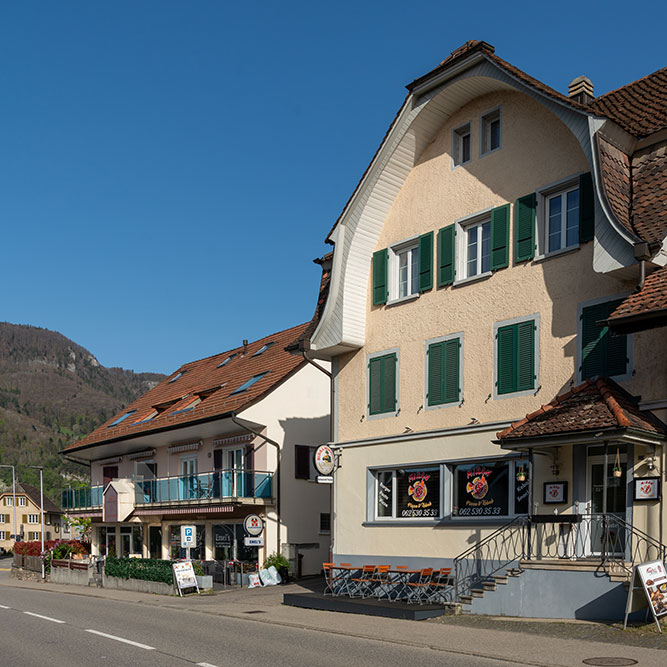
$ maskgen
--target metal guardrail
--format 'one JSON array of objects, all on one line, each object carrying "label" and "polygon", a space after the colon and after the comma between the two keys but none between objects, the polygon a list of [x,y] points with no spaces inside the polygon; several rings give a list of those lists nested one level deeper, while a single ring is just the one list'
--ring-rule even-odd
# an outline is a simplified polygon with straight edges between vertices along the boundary
[{"label": "metal guardrail", "polygon": [[[273,473],[265,471],[249,471],[230,469],[193,475],[160,477],[151,480],[134,478],[135,498],[135,505],[194,501],[219,500],[229,498],[271,498],[273,494]],[[89,487],[62,491],[61,505],[64,510],[101,508],[104,488],[101,484]]]},{"label": "metal guardrail", "polygon": [[633,565],[650,560],[664,560],[667,556],[667,546],[661,543],[614,514],[572,515],[517,517],[492,533],[462,553],[454,559],[454,593],[457,601],[492,580],[495,575],[508,569],[520,568],[522,561],[558,560],[596,562],[607,575],[631,575]]}]

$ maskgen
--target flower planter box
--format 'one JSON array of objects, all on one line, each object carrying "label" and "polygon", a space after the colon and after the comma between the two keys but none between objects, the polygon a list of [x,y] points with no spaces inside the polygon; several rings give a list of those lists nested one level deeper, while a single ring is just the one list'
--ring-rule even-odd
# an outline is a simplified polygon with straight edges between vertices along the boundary
[{"label": "flower planter box", "polygon": [[209,575],[205,575],[201,576],[196,574],[197,583],[201,591],[202,590],[208,590],[213,588],[213,577]]}]

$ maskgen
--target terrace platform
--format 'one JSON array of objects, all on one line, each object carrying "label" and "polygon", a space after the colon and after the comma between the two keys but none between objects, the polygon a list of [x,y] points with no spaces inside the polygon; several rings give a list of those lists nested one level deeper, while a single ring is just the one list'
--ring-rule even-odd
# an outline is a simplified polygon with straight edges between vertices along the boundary
[{"label": "terrace platform", "polygon": [[310,592],[306,593],[288,593],[283,595],[283,604],[296,607],[319,610],[412,620],[422,620],[445,615],[447,611],[447,606],[432,604],[410,604],[370,598],[351,598],[344,596],[326,596],[318,592]]}]

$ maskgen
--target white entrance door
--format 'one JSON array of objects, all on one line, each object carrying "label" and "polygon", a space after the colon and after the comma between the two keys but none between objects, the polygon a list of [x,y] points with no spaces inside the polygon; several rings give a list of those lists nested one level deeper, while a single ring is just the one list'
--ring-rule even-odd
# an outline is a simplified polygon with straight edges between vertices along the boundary
[{"label": "white entrance door", "polygon": [[625,546],[624,532],[613,518],[609,519],[609,515],[615,515],[624,521],[626,514],[626,473],[627,463],[625,453],[620,456],[621,476],[614,476],[615,458],[615,451],[611,448],[605,465],[605,456],[595,456],[589,457],[587,462],[588,498],[589,515],[584,522],[588,534],[587,545],[587,555],[595,556],[605,553],[623,553]]}]

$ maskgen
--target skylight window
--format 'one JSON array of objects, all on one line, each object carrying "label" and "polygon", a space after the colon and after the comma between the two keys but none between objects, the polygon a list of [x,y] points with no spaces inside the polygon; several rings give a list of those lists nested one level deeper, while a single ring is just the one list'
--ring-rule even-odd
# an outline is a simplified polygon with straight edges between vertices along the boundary
[{"label": "skylight window", "polygon": [[254,376],[248,380],[235,390],[229,394],[234,395],[245,391],[255,384],[258,381],[266,375],[267,375],[269,371],[267,371]]},{"label": "skylight window", "polygon": [[199,397],[193,399],[183,407],[179,409],[172,412],[171,415],[175,415],[188,412],[193,410],[201,401]]},{"label": "skylight window", "polygon": [[152,411],[146,414],[139,420],[133,423],[136,424],[141,424],[146,423],[151,421],[159,414],[157,410],[152,410]]},{"label": "skylight window", "polygon": [[276,344],[273,342],[269,342],[262,347],[253,354],[252,357],[256,357],[261,355],[273,345]]},{"label": "skylight window", "polygon": [[108,428],[110,428],[119,424],[136,412],[136,410],[132,410],[125,413],[121,416],[119,417],[110,424],[109,424]]},{"label": "skylight window", "polygon": [[223,360],[218,366],[218,368],[219,368],[226,365],[228,363],[236,356],[237,356],[236,353],[233,353]]},{"label": "skylight window", "polygon": [[184,375],[185,371],[179,371],[174,377],[169,380],[169,383],[173,383]]}]

